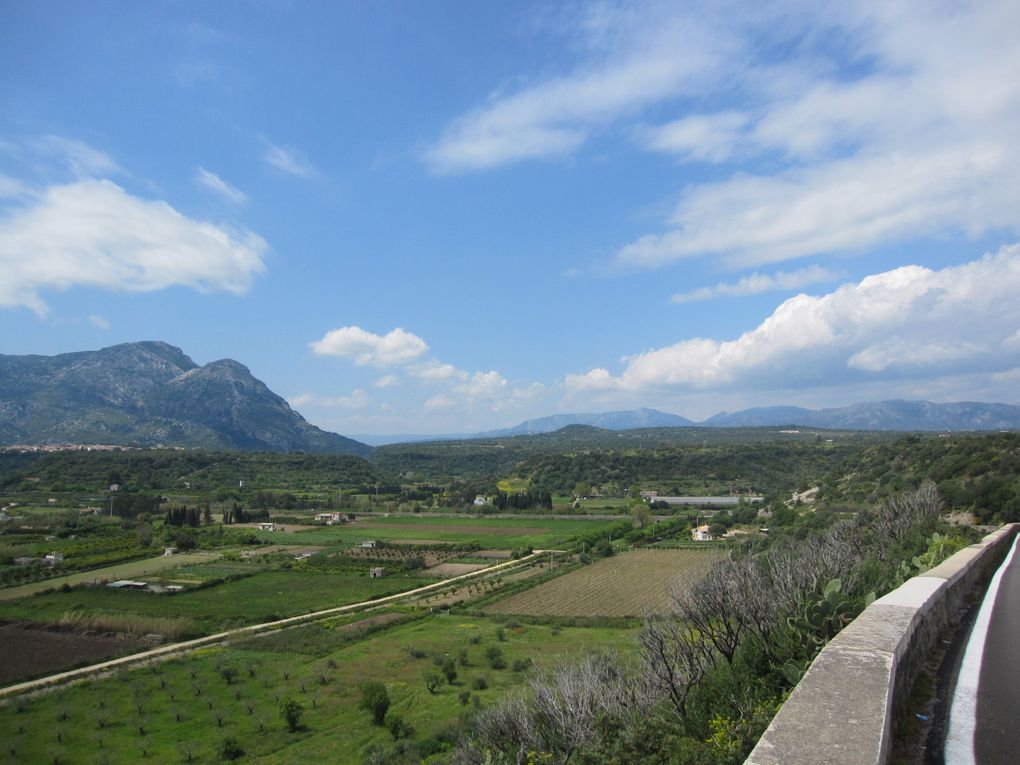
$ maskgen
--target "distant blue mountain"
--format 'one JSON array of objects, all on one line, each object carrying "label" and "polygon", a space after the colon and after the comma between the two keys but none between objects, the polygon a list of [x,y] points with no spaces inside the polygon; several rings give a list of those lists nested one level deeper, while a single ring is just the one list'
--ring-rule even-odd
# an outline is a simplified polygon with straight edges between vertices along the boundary
[{"label": "distant blue mountain", "polygon": [[638,428],[691,426],[695,424],[690,420],[681,416],[662,412],[654,409],[643,408],[635,410],[619,411],[603,413],[587,413],[559,414],[525,421],[514,427],[476,434],[474,438],[492,438],[553,432],[570,425],[586,425],[611,430],[622,430]]}]

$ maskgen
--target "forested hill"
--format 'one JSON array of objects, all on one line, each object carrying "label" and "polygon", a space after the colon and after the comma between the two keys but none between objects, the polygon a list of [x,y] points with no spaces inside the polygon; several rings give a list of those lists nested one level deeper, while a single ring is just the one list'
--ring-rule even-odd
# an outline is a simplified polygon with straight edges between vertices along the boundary
[{"label": "forested hill", "polygon": [[180,349],[162,342],[140,342],[117,345],[95,351],[46,356],[22,356],[0,355],[0,444],[103,444],[141,446],[177,446],[222,449],[289,451],[366,455],[372,447],[313,426],[241,364],[228,358],[199,366]]},{"label": "forested hill", "polygon": [[0,491],[45,489],[54,492],[93,492],[104,490],[111,484],[119,484],[121,492],[206,493],[222,490],[234,491],[240,488],[267,490],[330,491],[390,482],[390,477],[360,457],[344,455],[281,454],[160,449],[151,450],[33,453],[0,452]]},{"label": "forested hill", "polygon": [[982,522],[1020,522],[1020,434],[1013,433],[979,435],[907,436],[891,441],[872,444],[848,456],[822,485],[819,499],[831,503],[876,503],[899,492],[917,487],[929,481],[937,485],[947,509],[972,510]]}]

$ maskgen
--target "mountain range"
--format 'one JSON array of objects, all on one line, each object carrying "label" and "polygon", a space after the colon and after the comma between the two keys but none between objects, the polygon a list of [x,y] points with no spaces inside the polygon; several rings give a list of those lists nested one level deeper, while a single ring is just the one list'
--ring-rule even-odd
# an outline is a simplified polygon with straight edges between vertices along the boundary
[{"label": "mountain range", "polygon": [[[157,341],[120,344],[99,350],[48,356],[0,355],[0,444],[105,444],[143,446],[173,446],[254,451],[293,451],[367,455],[373,446],[313,426],[237,361],[224,359],[199,366],[178,347]],[[1020,429],[1020,406],[971,402],[947,403],[895,400],[816,410],[792,406],[758,407],[731,413],[721,412],[701,422],[650,408],[600,413],[559,414],[525,421],[513,427],[480,433],[437,436],[364,436],[373,444],[445,439],[494,438],[550,433],[572,426],[587,426],[615,431],[643,428],[686,427],[808,427],[844,430],[935,431]]]},{"label": "mountain range", "polygon": [[200,367],[179,348],[160,341],[125,343],[99,350],[47,356],[0,355],[0,444],[24,444],[95,443],[138,446],[177,446],[245,450],[298,451],[365,455],[372,447],[311,425],[240,363],[225,358]]}]

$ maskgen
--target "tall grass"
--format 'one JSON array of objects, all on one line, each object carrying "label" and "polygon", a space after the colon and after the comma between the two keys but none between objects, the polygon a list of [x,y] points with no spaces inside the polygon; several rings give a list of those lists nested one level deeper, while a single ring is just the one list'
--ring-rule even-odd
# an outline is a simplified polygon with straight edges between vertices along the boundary
[{"label": "tall grass", "polygon": [[87,614],[71,610],[64,613],[58,621],[60,626],[81,630],[122,633],[136,635],[159,634],[170,640],[200,634],[196,628],[192,619],[185,617],[151,617],[129,614],[93,613]]}]

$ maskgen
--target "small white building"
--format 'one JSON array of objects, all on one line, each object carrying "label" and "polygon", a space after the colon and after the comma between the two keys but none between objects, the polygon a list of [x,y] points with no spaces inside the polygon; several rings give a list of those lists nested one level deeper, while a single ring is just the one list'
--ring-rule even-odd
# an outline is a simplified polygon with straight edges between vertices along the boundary
[{"label": "small white building", "polygon": [[164,549],[163,557],[167,557],[175,555],[177,552],[177,548],[173,546],[167,546]]},{"label": "small white building", "polygon": [[489,505],[489,501],[487,497],[479,495],[474,499],[473,504],[475,506],[485,506]]},{"label": "small white building", "polygon": [[712,541],[713,537],[711,533],[708,525],[702,525],[692,530],[692,541]]},{"label": "small white building", "polygon": [[323,513],[318,513],[315,517],[316,522],[323,522],[327,525],[334,525],[348,522],[348,517],[346,514],[338,512],[327,512]]},{"label": "small white building", "polygon": [[370,574],[371,578],[380,578],[384,577],[386,572],[384,567],[374,567],[370,569]]},{"label": "small white building", "polygon": [[375,540],[366,540],[361,543],[361,547],[366,549],[370,549],[374,548],[378,545]]},{"label": "small white building", "polygon": [[278,530],[276,522],[261,522],[257,524],[260,531],[267,531],[274,532]]},{"label": "small white building", "polygon": [[44,556],[44,561],[46,565],[52,566],[58,563],[63,562],[64,558],[63,554],[59,552],[53,552]]}]

